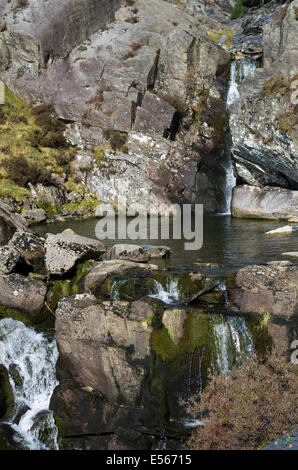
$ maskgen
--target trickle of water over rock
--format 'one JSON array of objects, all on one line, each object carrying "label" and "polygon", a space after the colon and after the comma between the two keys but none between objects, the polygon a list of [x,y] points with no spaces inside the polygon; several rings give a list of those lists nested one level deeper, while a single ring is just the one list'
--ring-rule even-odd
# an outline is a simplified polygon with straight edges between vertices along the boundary
[{"label": "trickle of water over rock", "polygon": [[[230,79],[228,92],[227,97],[227,104],[228,108],[235,102],[240,99],[240,96],[238,87],[239,83],[250,75],[256,70],[257,66],[257,62],[252,59],[237,60],[239,61],[234,60],[231,64]],[[231,205],[232,195],[233,189],[236,184],[236,179],[234,175],[233,166],[230,151],[229,152],[228,158],[224,167],[226,174],[225,194],[226,204],[225,212],[220,215],[228,215],[232,212],[230,211]]]},{"label": "trickle of water over rock", "polygon": [[227,98],[227,105],[230,106],[236,101],[240,98],[239,90],[238,87],[239,83],[250,75],[256,70],[257,66],[257,61],[250,59],[243,59],[236,61],[237,60],[232,61],[231,65],[230,80],[228,93]]},{"label": "trickle of water over rock", "polygon": [[155,288],[155,292],[148,296],[152,298],[158,299],[169,305],[178,303],[182,300],[181,298],[181,294],[178,287],[179,277],[178,279],[178,275],[176,278],[171,277],[167,277],[165,287],[158,281],[154,279]]},{"label": "trickle of water over rock", "polygon": [[58,449],[57,439],[58,433],[52,413],[49,409],[50,400],[53,392],[58,383],[56,376],[56,364],[58,357],[58,352],[55,340],[49,340],[41,333],[37,333],[31,328],[27,327],[21,322],[7,318],[0,321],[0,362],[5,366],[9,373],[9,377],[16,403],[16,408],[13,416],[8,424],[20,435],[21,445],[30,450]]},{"label": "trickle of water over rock", "polygon": [[215,355],[214,359],[215,365],[220,372],[227,373],[231,370],[233,366],[239,366],[249,358],[255,350],[253,340],[244,318],[229,316],[225,317],[219,316],[212,316],[215,351]]}]

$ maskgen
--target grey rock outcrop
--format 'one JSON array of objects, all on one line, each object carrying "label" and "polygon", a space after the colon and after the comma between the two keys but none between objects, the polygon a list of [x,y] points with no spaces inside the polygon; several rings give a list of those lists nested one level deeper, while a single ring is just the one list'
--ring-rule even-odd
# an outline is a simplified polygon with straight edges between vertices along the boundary
[{"label": "grey rock outcrop", "polygon": [[24,312],[31,313],[38,312],[43,307],[47,290],[46,286],[42,282],[28,279],[18,274],[0,275],[0,304],[6,307],[19,310]]},{"label": "grey rock outcrop", "polygon": [[298,191],[294,191],[278,188],[265,188],[263,189],[256,187],[245,185],[234,187],[232,203],[232,215],[235,217],[258,218],[267,219],[285,219],[285,220],[297,217],[298,213]]},{"label": "grey rock outcrop", "polygon": [[45,244],[45,248],[46,252],[45,257],[45,264],[48,272],[53,275],[62,275],[66,273],[74,267],[77,261],[81,260],[98,258],[105,252],[105,248],[100,241],[85,237],[75,234],[72,230],[68,229],[60,234],[55,235],[51,234],[48,234]]}]

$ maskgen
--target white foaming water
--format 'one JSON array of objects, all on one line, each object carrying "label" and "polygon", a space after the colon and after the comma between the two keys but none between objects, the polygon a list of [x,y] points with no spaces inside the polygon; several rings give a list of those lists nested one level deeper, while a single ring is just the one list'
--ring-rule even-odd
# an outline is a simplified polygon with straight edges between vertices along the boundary
[{"label": "white foaming water", "polygon": [[231,67],[229,88],[227,98],[227,105],[230,106],[236,101],[240,98],[239,89],[238,87],[239,83],[253,73],[257,69],[257,64],[255,60],[245,59],[244,60],[234,61],[232,62]]},{"label": "white foaming water", "polygon": [[156,280],[154,280],[155,286],[155,293],[148,296],[152,298],[158,299],[169,305],[180,301],[180,295],[178,287],[178,281],[179,281],[178,277],[176,278],[168,278],[166,282],[166,286],[164,287],[161,283]]},{"label": "white foaming water", "polygon": [[227,307],[228,303],[228,295],[225,283],[222,280],[218,285],[216,289],[218,291],[222,291],[224,295],[225,300],[225,304]]},{"label": "white foaming water", "polygon": [[244,318],[228,316],[221,321],[215,320],[214,328],[215,350],[215,359],[216,365],[220,372],[224,373],[228,373],[234,365],[236,366],[240,365],[250,357],[254,351],[254,344]]},{"label": "white foaming water", "polygon": [[233,61],[231,65],[230,80],[228,93],[227,98],[227,105],[229,106],[234,102],[240,98],[239,89],[238,91],[237,74],[237,62]]},{"label": "white foaming water", "polygon": [[[9,423],[12,427],[21,437],[22,444],[31,450],[50,449],[58,449],[57,439],[58,433],[53,416],[49,409],[50,400],[53,392],[58,383],[56,376],[56,364],[58,357],[58,352],[55,340],[50,341],[41,333],[37,333],[31,328],[26,327],[23,323],[7,318],[0,321],[0,362],[5,366],[9,373],[9,377],[16,403],[15,415]],[[22,409],[26,410],[17,425],[14,420]],[[36,419],[41,411],[46,413],[40,425]],[[47,436],[47,444],[41,441],[39,437],[44,432]],[[15,373],[11,371],[10,366],[13,366]],[[18,379],[13,378],[18,374]]]}]

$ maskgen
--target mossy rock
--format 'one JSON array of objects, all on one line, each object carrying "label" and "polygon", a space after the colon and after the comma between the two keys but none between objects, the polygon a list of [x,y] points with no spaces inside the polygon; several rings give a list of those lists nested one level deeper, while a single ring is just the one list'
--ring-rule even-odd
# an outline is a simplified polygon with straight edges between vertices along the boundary
[{"label": "mossy rock", "polygon": [[165,327],[158,329],[154,329],[150,339],[152,347],[155,352],[164,362],[181,360],[201,346],[207,344],[210,336],[209,321],[208,315],[202,314],[195,311],[190,313],[184,322],[184,336],[179,341],[177,345],[173,342],[169,333]]}]

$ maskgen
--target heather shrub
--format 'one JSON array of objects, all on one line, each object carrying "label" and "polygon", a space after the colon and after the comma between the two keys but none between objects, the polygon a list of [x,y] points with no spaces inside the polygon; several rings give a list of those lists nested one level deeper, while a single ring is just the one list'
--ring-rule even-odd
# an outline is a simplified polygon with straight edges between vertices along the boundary
[{"label": "heather shrub", "polygon": [[5,158],[2,162],[2,166],[6,172],[7,178],[17,184],[19,186],[26,187],[30,181],[32,184],[41,183],[46,183],[48,180],[48,175],[45,169],[37,165],[37,163],[28,160],[22,155],[17,156],[12,156]]},{"label": "heather shrub", "polygon": [[58,148],[62,148],[66,146],[66,140],[63,134],[65,129],[65,124],[62,122],[57,120],[52,117],[51,112],[49,106],[45,105],[40,105],[33,108],[32,113],[34,116],[36,125],[40,127],[40,131],[36,133],[38,144],[43,147]]},{"label": "heather shrub", "polygon": [[204,417],[205,426],[198,427],[193,433],[186,446],[190,450],[235,450],[258,449],[282,434],[291,430],[292,426],[298,423],[298,396],[297,392],[298,380],[298,367],[274,352],[268,356],[265,362],[261,362],[255,357],[248,361],[239,369],[233,369],[229,375],[218,375],[212,376],[201,397],[195,397],[190,408],[191,413],[195,416],[199,414]]},{"label": "heather shrub", "polygon": [[116,130],[110,129],[104,129],[103,131],[103,135],[105,139],[109,141],[111,148],[115,151],[123,151],[125,154],[127,151],[126,145],[127,139],[127,134]]}]

